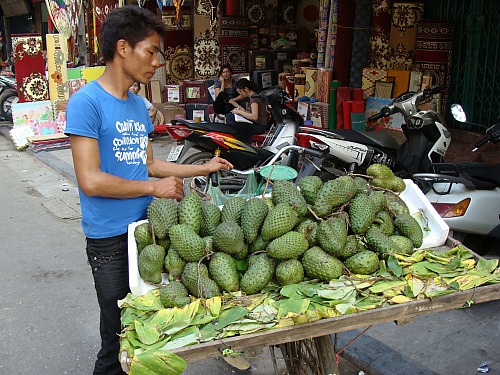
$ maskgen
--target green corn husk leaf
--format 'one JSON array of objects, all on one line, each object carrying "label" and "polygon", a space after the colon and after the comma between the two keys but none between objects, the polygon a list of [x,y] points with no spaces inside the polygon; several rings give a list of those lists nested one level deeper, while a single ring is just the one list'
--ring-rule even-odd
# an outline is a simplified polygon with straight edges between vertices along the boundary
[{"label": "green corn husk leaf", "polygon": [[135,329],[137,333],[138,339],[143,343],[147,345],[151,345],[159,341],[160,337],[161,337],[161,333],[158,329],[157,325],[146,322],[135,321]]},{"label": "green corn husk leaf", "polygon": [[400,277],[402,276],[402,268],[399,264],[397,259],[392,255],[390,255],[387,260],[387,266],[395,276],[399,278]]},{"label": "green corn husk leaf", "polygon": [[118,304],[120,308],[131,307],[137,310],[146,312],[153,310],[159,310],[163,308],[163,307],[159,298],[159,289],[154,289],[149,293],[139,296],[135,296],[130,293],[122,300],[118,300]]},{"label": "green corn husk leaf", "polygon": [[275,302],[274,306],[278,309],[277,319],[292,317],[296,315],[304,314],[308,307],[310,303],[309,299],[302,299],[294,298],[292,299],[286,299],[279,301]]},{"label": "green corn husk leaf", "polygon": [[498,267],[499,263],[499,259],[486,259],[480,258],[477,262],[475,269],[479,272],[484,272],[491,273],[495,271]]},{"label": "green corn husk leaf", "polygon": [[129,375],[180,375],[187,368],[187,362],[180,357],[170,352],[163,350],[152,351],[151,349],[135,356],[132,360],[132,362]]},{"label": "green corn husk leaf", "polygon": [[398,287],[403,287],[407,285],[407,281],[401,280],[395,280],[393,281],[380,281],[376,283],[371,287],[369,288],[370,292],[375,293],[380,293],[388,289],[390,289]]},{"label": "green corn husk leaf", "polygon": [[172,350],[201,342],[201,337],[199,329],[197,326],[189,326],[183,330],[176,333],[161,349],[164,350]]}]

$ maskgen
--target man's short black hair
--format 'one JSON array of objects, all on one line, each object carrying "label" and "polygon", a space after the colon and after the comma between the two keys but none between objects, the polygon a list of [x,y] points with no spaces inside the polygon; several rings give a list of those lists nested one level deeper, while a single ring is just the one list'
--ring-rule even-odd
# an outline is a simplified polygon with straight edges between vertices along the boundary
[{"label": "man's short black hair", "polygon": [[125,40],[134,48],[136,44],[152,34],[157,32],[162,38],[165,30],[165,26],[161,18],[155,15],[148,10],[137,6],[123,6],[112,10],[108,15],[101,26],[99,40],[102,57],[105,63],[112,60],[114,56],[117,42],[121,39]]}]

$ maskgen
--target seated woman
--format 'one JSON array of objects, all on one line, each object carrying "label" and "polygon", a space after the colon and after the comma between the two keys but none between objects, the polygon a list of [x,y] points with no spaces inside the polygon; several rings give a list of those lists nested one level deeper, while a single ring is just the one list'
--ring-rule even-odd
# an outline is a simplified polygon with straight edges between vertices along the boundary
[{"label": "seated woman", "polygon": [[235,115],[239,115],[250,122],[254,135],[264,133],[267,129],[268,119],[266,103],[262,101],[259,95],[255,91],[254,85],[247,79],[243,78],[238,81],[236,85],[236,90],[240,97],[250,99],[246,109],[239,105],[235,99],[230,99],[229,102],[234,108],[226,116],[226,123],[231,124],[238,124],[238,126],[245,125],[246,122],[238,122]]},{"label": "seated woman", "polygon": [[[152,123],[154,124],[157,116],[158,109],[151,103],[143,96],[141,96],[144,102]],[[141,88],[140,83],[135,81],[129,89],[129,91],[139,96],[139,92]]]},{"label": "seated woman", "polygon": [[243,99],[237,95],[236,90],[236,84],[232,77],[233,73],[232,68],[228,65],[226,65],[221,67],[219,74],[219,79],[215,81],[214,85],[216,98],[214,104],[214,109],[215,113],[225,115],[233,109],[232,105],[228,104],[228,100],[234,97],[237,102]]}]

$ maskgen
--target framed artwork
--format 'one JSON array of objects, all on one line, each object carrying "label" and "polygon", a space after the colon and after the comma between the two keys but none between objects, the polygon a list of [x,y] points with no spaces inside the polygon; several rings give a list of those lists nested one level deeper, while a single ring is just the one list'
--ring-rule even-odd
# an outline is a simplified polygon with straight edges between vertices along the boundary
[{"label": "framed artwork", "polygon": [[385,98],[389,99],[392,98],[394,86],[394,81],[391,82],[387,81],[375,81],[374,96],[374,97],[381,98]]}]

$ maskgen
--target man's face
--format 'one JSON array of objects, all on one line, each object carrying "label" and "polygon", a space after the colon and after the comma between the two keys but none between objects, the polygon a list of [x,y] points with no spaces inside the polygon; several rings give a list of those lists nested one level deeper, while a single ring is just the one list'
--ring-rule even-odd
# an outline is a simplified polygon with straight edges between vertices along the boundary
[{"label": "man's face", "polygon": [[127,49],[126,62],[124,66],[124,71],[135,81],[146,84],[153,76],[160,63],[159,64],[158,54],[160,50],[160,37],[158,33],[154,33],[137,43],[136,43],[135,48],[131,48]]}]

